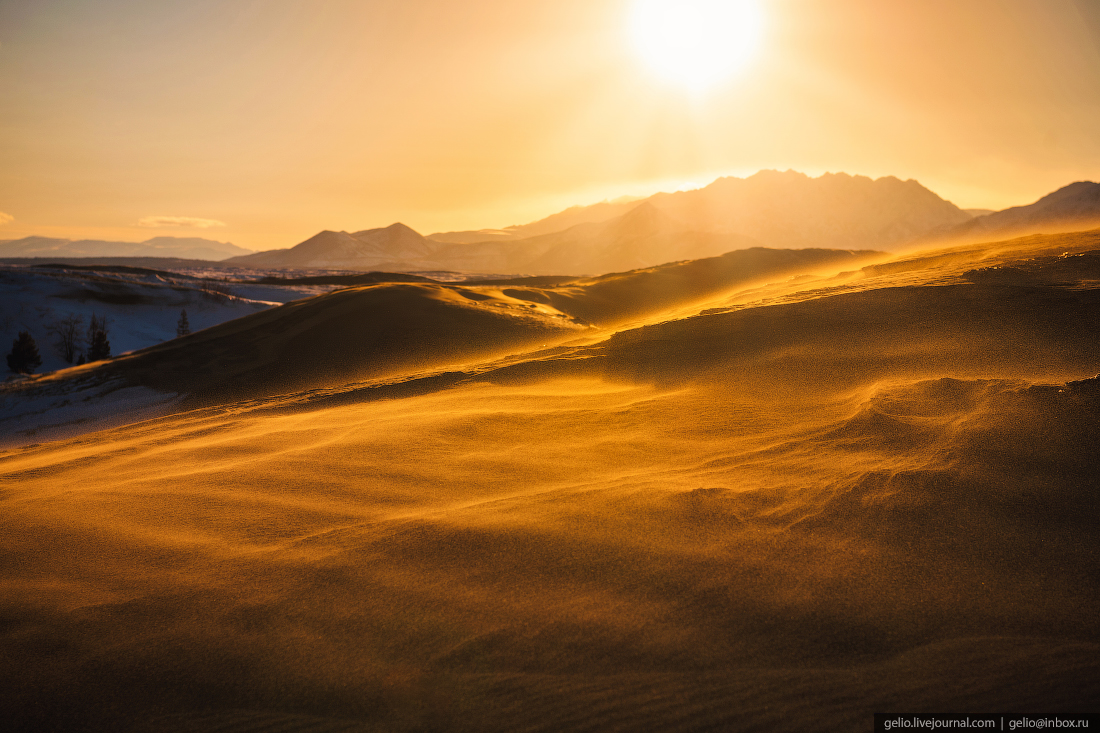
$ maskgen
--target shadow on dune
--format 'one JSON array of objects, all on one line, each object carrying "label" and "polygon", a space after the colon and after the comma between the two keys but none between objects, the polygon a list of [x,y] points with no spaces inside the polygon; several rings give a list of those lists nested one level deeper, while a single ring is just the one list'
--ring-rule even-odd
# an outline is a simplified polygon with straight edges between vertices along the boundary
[{"label": "shadow on dune", "polygon": [[1100,361],[1100,342],[1095,337],[1095,324],[1100,323],[1100,290],[1008,285],[951,285],[947,286],[884,288],[794,303],[706,315],[639,328],[612,336],[606,345],[611,372],[624,378],[661,382],[721,378],[778,389],[794,384],[805,391],[830,390],[887,379],[952,374],[963,376],[995,375],[1039,379],[1091,371]]},{"label": "shadow on dune", "polygon": [[531,311],[507,302],[480,303],[481,307],[471,307],[477,300],[461,297],[461,290],[438,285],[394,284],[347,289],[274,308],[123,357],[106,367],[133,382],[193,396],[189,403],[244,399],[428,370],[440,366],[490,358],[575,334],[583,328],[562,313]]},{"label": "shadow on dune", "polygon": [[[531,351],[581,336],[590,325],[607,326],[687,306],[767,278],[831,267],[846,267],[881,253],[825,250],[771,250],[756,248],[707,259],[677,263],[585,280],[541,278],[461,284],[423,282],[362,285],[273,308],[143,350],[95,367],[102,378],[120,377],[129,383],[187,395],[184,406],[257,398],[378,379],[407,377]],[[355,282],[371,280],[368,275],[351,278]]]}]

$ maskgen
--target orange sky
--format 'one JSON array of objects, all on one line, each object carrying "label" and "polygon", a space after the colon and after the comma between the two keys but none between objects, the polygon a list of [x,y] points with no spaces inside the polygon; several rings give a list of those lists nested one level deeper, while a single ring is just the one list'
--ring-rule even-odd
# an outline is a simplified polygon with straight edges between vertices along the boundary
[{"label": "orange sky", "polygon": [[322,229],[360,230],[402,221],[423,233],[524,223],[569,206],[627,194],[643,194],[768,168],[914,178],[960,206],[998,208],[1029,202],[1071,181],[1100,179],[1100,4],[1086,0],[760,0],[767,27],[758,54],[742,72],[704,95],[693,95],[655,76],[637,56],[626,34],[630,0],[190,0],[9,0],[0,8],[0,240],[39,235],[139,240],[159,235],[202,236],[256,249],[291,246]]}]

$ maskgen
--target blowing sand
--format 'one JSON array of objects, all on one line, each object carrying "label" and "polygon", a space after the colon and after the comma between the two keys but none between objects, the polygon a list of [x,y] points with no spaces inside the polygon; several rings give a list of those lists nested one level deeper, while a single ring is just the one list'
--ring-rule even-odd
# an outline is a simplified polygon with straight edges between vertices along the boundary
[{"label": "blowing sand", "polygon": [[[420,285],[345,291],[235,321],[242,340],[253,327],[313,346],[235,361],[175,415],[0,453],[0,708],[13,729],[38,730],[868,730],[873,712],[1068,712],[1095,709],[1100,701],[1098,451],[1100,294],[1093,263],[1099,237],[1088,232],[926,255],[849,272],[694,294],[687,315],[670,320],[642,313],[647,325],[607,331],[564,307],[581,286],[544,289],[545,303],[469,286],[484,299]],[[455,343],[444,359],[380,350],[372,368],[334,358],[308,320],[346,307],[349,319],[371,297],[422,304],[424,324],[442,318],[444,331],[476,324],[486,351],[437,329],[416,343]],[[194,336],[193,363],[229,346],[221,333]],[[147,350],[110,368],[135,380],[149,374]],[[223,396],[248,374],[247,403]],[[157,388],[180,388],[185,376],[167,376]],[[262,369],[293,353],[301,363]],[[323,364],[311,385],[308,358]]]}]

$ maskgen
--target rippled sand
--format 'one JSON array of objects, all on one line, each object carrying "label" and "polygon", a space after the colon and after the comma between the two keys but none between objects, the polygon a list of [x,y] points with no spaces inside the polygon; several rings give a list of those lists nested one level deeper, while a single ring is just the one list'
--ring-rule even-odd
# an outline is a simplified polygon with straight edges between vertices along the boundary
[{"label": "rippled sand", "polygon": [[[308,385],[308,351],[263,352],[261,369],[240,354],[230,372],[252,378],[246,403],[223,397],[226,386],[185,403],[190,411],[0,453],[0,711],[18,730],[868,730],[873,712],[1062,712],[1095,709],[1100,699],[1099,431],[1100,309],[1094,234],[1028,238],[1010,245],[955,250],[850,272],[691,295],[673,321],[637,311],[643,325],[604,330],[566,307],[585,292],[544,290],[547,308],[512,318],[492,314],[530,302],[497,286],[431,295],[427,313],[446,312],[443,329],[475,320],[486,333],[506,332],[481,357],[468,347],[419,371],[402,371],[415,357],[391,353],[386,372],[349,365],[357,382],[339,385],[340,359],[321,356],[325,379]],[[401,303],[394,290],[323,296],[352,311],[368,297]],[[254,317],[266,334],[296,328],[273,310]],[[462,343],[461,334],[427,331],[423,338]],[[180,388],[184,376],[163,376],[162,388]],[[304,360],[281,372],[278,359]],[[285,391],[262,381],[277,373]]]}]

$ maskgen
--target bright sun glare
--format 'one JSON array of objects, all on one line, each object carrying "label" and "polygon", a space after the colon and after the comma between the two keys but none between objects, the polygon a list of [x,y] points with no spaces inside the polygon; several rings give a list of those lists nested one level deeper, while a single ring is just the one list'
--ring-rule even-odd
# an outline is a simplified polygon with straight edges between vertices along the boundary
[{"label": "bright sun glare", "polygon": [[635,46],[644,61],[659,75],[669,81],[696,93],[707,90],[739,71],[754,55],[760,43],[763,27],[762,11],[754,0],[635,0],[630,21],[630,32]]}]

